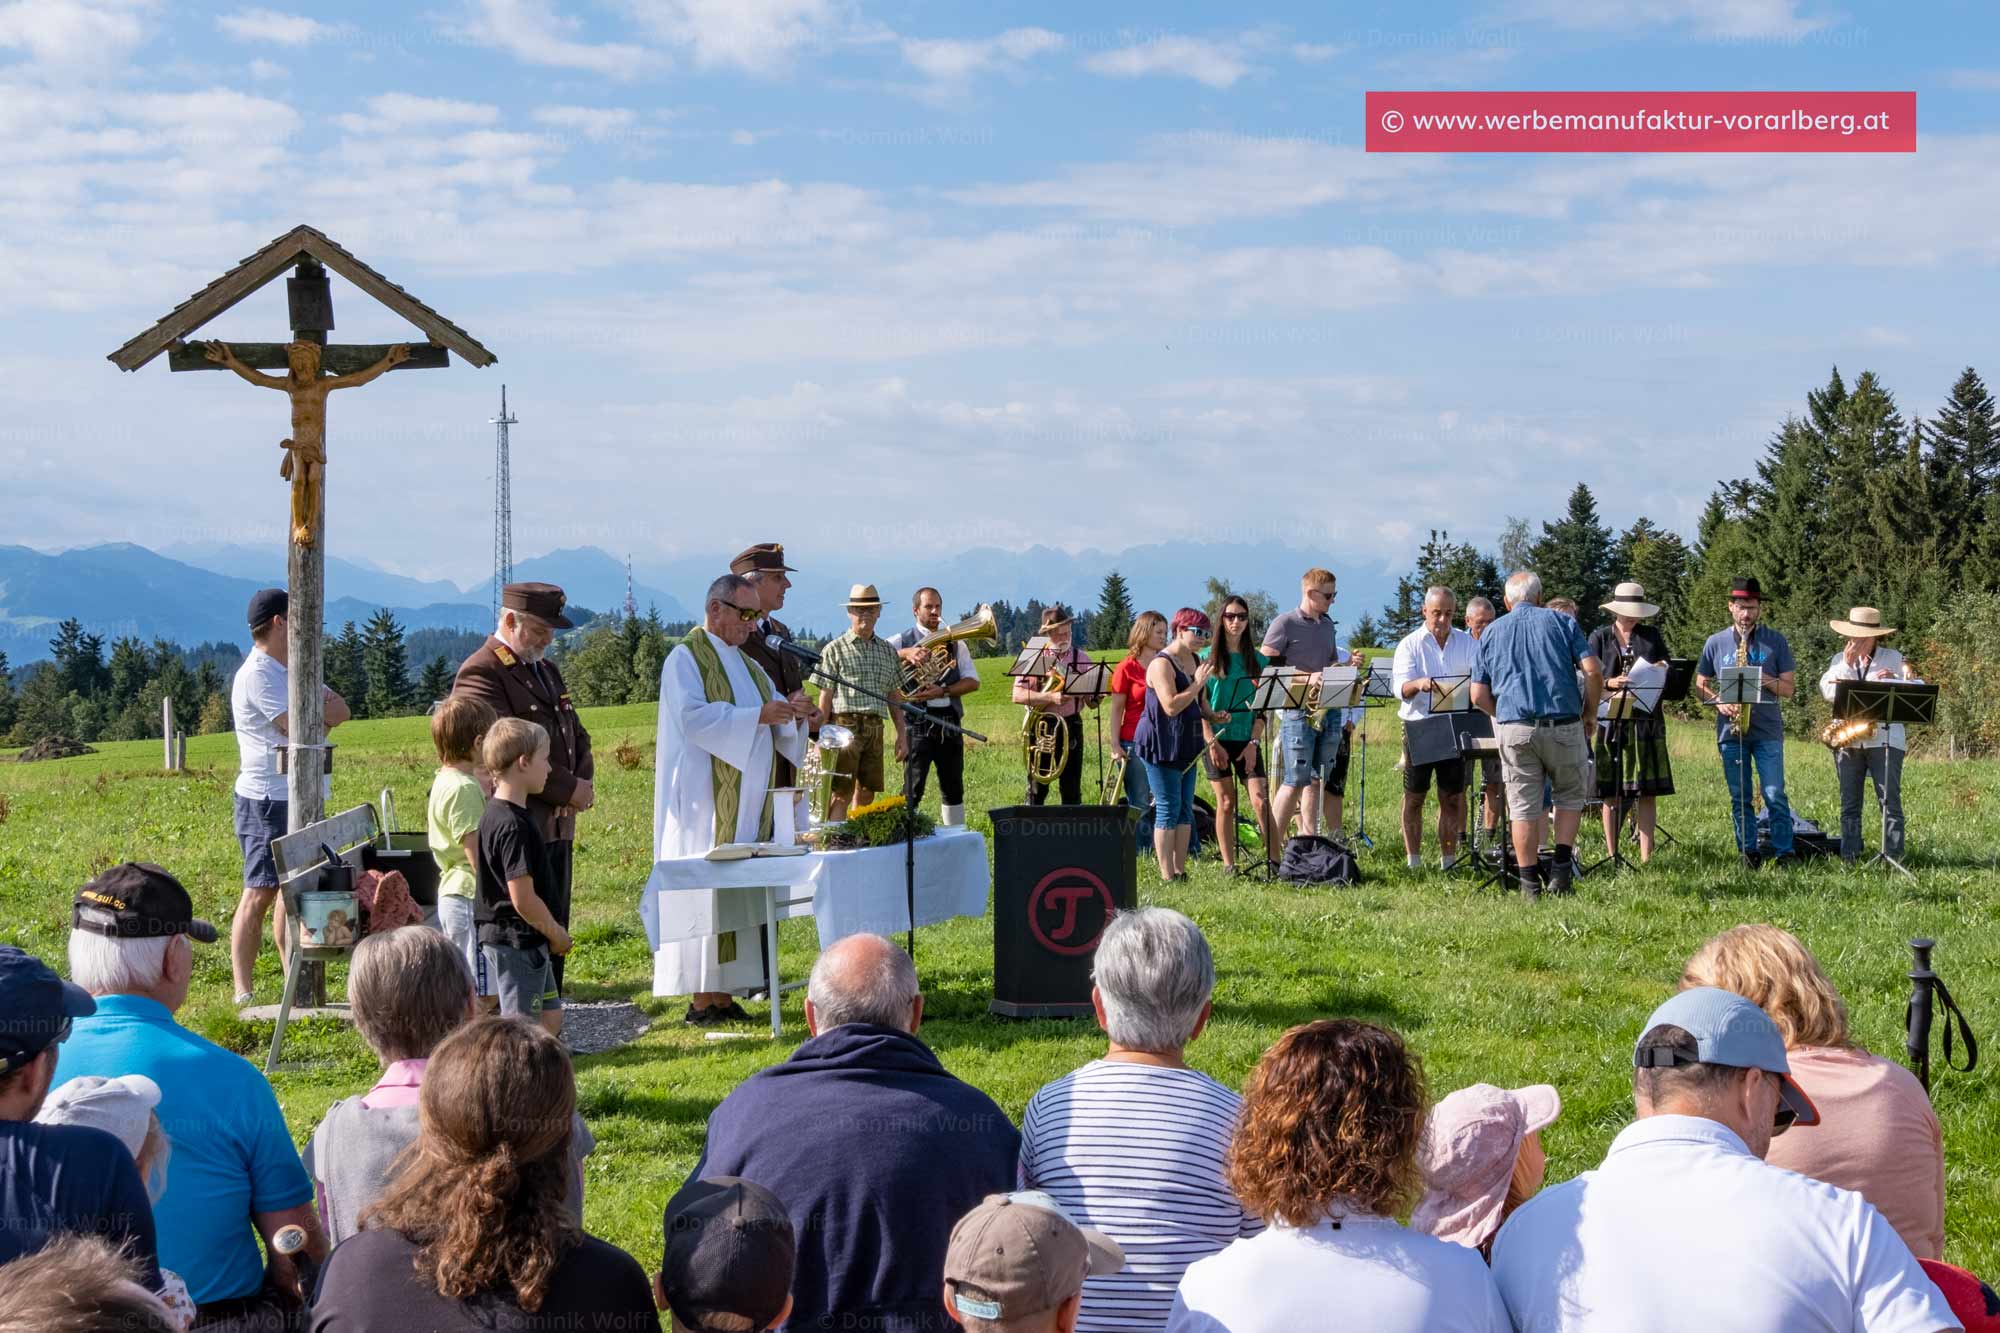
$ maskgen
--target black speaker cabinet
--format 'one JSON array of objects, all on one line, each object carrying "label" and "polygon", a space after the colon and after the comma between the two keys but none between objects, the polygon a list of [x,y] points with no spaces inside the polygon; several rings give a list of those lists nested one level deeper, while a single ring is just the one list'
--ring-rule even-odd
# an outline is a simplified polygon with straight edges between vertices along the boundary
[{"label": "black speaker cabinet", "polygon": [[1096,943],[1114,912],[1136,906],[1136,811],[1124,806],[1023,806],[991,810],[994,839],[994,996],[989,1010],[1002,1016],[1022,1018],[1090,1016],[1091,972]]}]

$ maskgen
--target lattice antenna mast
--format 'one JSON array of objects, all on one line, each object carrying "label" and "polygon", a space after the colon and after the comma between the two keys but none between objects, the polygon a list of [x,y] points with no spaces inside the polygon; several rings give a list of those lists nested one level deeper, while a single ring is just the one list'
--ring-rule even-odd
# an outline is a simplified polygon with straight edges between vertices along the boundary
[{"label": "lattice antenna mast", "polygon": [[624,605],[624,616],[629,621],[636,618],[636,599],[635,599],[631,557],[628,552],[627,563],[627,582]]},{"label": "lattice antenna mast", "polygon": [[498,621],[503,586],[512,581],[511,498],[509,427],[519,421],[509,413],[506,398],[506,388],[503,383],[500,415],[489,420],[496,428],[494,523],[494,571],[492,592],[493,614]]}]

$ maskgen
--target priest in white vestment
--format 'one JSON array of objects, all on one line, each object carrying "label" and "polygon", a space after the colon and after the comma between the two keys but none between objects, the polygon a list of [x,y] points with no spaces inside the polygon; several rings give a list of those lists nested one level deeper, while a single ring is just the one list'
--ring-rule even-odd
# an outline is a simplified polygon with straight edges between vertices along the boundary
[{"label": "priest in white vestment", "polygon": [[[654,845],[657,860],[704,855],[721,843],[763,841],[771,836],[770,790],[774,753],[801,763],[807,742],[805,721],[813,709],[802,693],[778,695],[764,670],[739,651],[763,612],[753,584],[738,575],[725,575],[709,586],[702,625],[671,651],[662,668],[657,734]],[[674,941],[671,930],[648,929],[655,945],[655,994],[690,994],[688,1022],[707,1023],[746,1017],[730,992],[748,993],[767,984],[758,939],[749,931]],[[715,919],[715,894],[656,894],[646,906],[667,919]]]}]

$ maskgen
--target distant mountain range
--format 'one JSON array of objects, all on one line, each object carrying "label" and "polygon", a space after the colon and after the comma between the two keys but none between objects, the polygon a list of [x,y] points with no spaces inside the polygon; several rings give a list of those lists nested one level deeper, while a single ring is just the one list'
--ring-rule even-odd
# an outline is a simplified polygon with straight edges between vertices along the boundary
[{"label": "distant mountain range", "polygon": [[[788,556],[799,567],[782,616],[798,631],[836,632],[844,626],[842,610],[852,583],[875,583],[887,607],[883,624],[893,630],[909,624],[910,595],[925,583],[942,588],[949,618],[987,601],[1059,600],[1082,612],[1095,607],[1105,573],[1116,568],[1126,579],[1136,608],[1166,611],[1202,601],[1207,576],[1222,577],[1237,589],[1266,591],[1283,607],[1293,603],[1298,573],[1315,563],[1327,563],[1342,576],[1335,612],[1344,625],[1380,608],[1393,589],[1393,578],[1340,561],[1337,552],[1312,552],[1274,544],[1178,542],[1128,548],[1119,552],[981,548],[933,557],[916,553],[887,560],[802,548]],[[252,591],[285,583],[284,549],[185,543],[157,552],[129,543],[108,543],[53,553],[0,544],[0,648],[14,667],[45,658],[56,623],[71,616],[108,640],[124,635],[192,644],[217,640],[248,646],[243,612]],[[329,555],[327,562],[327,622],[362,621],[386,605],[406,628],[484,629],[491,625],[490,580],[464,589],[448,580],[415,578]],[[574,604],[602,613],[622,608],[626,589],[625,562],[597,547],[568,548],[517,562],[514,576],[559,584]],[[666,621],[688,620],[712,578],[727,567],[727,552],[651,562],[635,569],[634,596],[641,609],[654,606]]]}]

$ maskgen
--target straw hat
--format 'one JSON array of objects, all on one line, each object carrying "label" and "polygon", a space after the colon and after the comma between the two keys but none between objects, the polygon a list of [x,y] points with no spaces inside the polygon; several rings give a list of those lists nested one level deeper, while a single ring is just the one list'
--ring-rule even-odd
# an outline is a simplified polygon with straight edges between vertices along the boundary
[{"label": "straw hat", "polygon": [[868,584],[854,584],[851,588],[849,597],[846,604],[849,609],[876,607],[881,607],[881,602],[876,587]]},{"label": "straw hat", "polygon": [[1661,607],[1645,600],[1646,593],[1641,583],[1635,582],[1621,582],[1616,586],[1612,600],[1602,604],[1600,608],[1617,614],[1643,619],[1657,615]]},{"label": "straw hat", "polygon": [[1839,634],[1852,638],[1882,637],[1897,633],[1896,627],[1883,625],[1880,611],[1873,607],[1858,606],[1851,608],[1848,619],[1828,621],[1830,627]]}]

